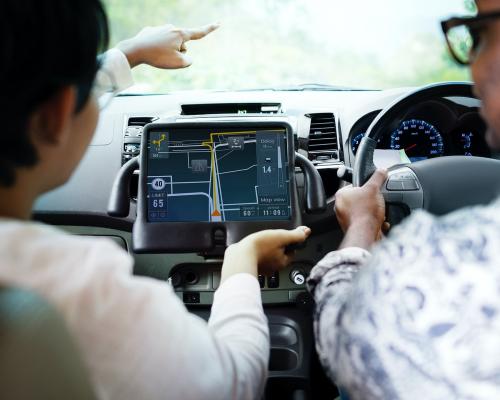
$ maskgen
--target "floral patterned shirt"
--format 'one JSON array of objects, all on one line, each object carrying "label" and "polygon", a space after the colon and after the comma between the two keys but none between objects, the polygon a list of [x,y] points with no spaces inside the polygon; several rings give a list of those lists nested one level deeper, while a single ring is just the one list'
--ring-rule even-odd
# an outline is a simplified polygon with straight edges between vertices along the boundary
[{"label": "floral patterned shirt", "polygon": [[394,230],[390,236],[373,249],[373,254],[358,248],[348,248],[328,254],[312,271],[307,284],[316,301],[314,326],[318,353],[329,376],[349,393],[351,399],[490,399],[500,399],[500,200],[488,206],[464,209],[444,217],[434,217],[420,210]]}]

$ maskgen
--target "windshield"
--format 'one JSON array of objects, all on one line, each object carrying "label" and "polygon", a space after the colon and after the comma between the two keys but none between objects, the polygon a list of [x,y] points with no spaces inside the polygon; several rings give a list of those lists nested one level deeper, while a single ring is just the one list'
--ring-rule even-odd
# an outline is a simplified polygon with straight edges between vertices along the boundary
[{"label": "windshield", "polygon": [[287,0],[184,0],[180,1],[158,0],[105,0],[111,24],[113,44],[134,35],[145,26],[170,23],[180,27],[195,27],[218,21],[222,27],[204,40],[187,44],[195,63],[188,69],[163,71],[141,66],[133,71],[136,86],[131,91],[137,93],[161,93],[182,90],[230,90],[291,87],[303,84],[321,84],[368,89],[421,85],[438,81],[470,79],[468,70],[455,65],[448,54],[440,29],[439,21],[451,15],[462,15],[474,12],[470,2],[466,0]]}]

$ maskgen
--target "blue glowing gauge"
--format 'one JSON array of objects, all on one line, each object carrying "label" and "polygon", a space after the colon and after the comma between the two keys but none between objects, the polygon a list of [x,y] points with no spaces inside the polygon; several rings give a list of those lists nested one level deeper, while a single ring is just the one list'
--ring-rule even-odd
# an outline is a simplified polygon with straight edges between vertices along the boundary
[{"label": "blue glowing gauge", "polygon": [[390,148],[394,150],[404,150],[409,159],[414,162],[431,158],[443,156],[444,152],[444,146],[442,136],[434,126],[422,120],[413,119],[402,122],[400,126],[391,134]]},{"label": "blue glowing gauge", "polygon": [[351,138],[351,146],[353,154],[356,154],[358,148],[365,134],[366,133],[360,133]]},{"label": "blue glowing gauge", "polygon": [[464,155],[467,156],[473,156],[472,152],[474,135],[472,132],[461,133],[460,139],[463,150]]},{"label": "blue glowing gauge", "polygon": [[[356,154],[360,144],[361,144],[361,141],[365,135],[365,133],[360,133],[351,138],[351,148],[354,155]],[[377,143],[380,143],[381,140],[379,139]]]}]

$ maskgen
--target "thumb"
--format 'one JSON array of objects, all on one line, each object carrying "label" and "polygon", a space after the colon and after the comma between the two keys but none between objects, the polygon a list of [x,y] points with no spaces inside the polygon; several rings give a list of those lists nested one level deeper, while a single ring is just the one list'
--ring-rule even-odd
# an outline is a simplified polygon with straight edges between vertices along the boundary
[{"label": "thumb", "polygon": [[366,185],[374,186],[378,189],[381,188],[387,179],[388,178],[388,174],[387,170],[383,169],[377,169],[374,173],[366,183]]},{"label": "thumb", "polygon": [[311,233],[311,229],[305,226],[300,226],[295,229],[290,231],[286,231],[286,235],[288,240],[288,243],[300,243],[304,241],[309,237]]},{"label": "thumb", "polygon": [[176,68],[186,68],[192,65],[193,64],[193,60],[190,56],[186,54],[181,52],[177,52],[178,62]]}]

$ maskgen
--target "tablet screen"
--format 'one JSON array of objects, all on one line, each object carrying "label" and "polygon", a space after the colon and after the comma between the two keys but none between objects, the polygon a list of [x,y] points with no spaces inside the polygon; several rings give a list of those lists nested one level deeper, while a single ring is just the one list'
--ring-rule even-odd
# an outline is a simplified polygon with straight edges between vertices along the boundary
[{"label": "tablet screen", "polygon": [[291,212],[287,133],[285,129],[264,129],[254,130],[238,129],[177,128],[171,129],[150,131],[148,137],[148,163],[147,170],[148,222],[196,222],[291,220]]}]

